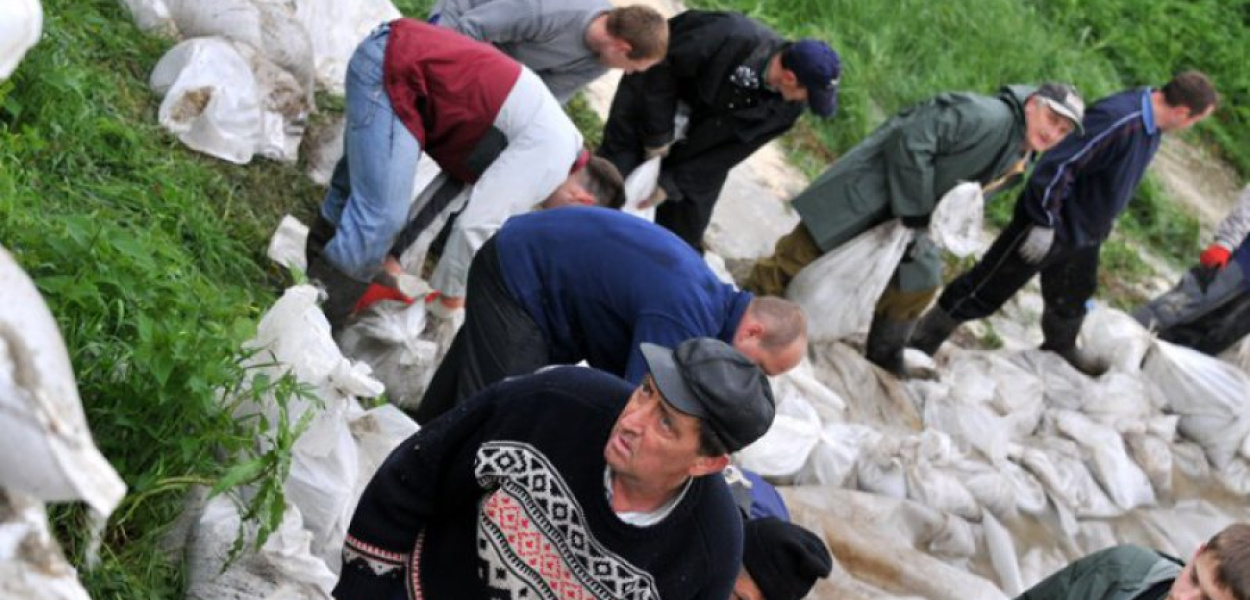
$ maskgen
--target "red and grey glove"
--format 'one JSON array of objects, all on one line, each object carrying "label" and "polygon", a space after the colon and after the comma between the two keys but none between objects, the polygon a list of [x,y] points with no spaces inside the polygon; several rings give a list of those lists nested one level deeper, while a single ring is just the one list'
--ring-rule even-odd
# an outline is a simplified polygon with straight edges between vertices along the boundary
[{"label": "red and grey glove", "polygon": [[396,300],[408,305],[413,304],[414,299],[402,293],[399,289],[383,285],[375,282],[370,284],[366,291],[357,301],[353,309],[353,313],[359,313],[364,311],[377,302],[384,300]]},{"label": "red and grey glove", "polygon": [[1200,254],[1200,263],[1205,267],[1217,269],[1223,269],[1227,264],[1231,255],[1231,251],[1224,246],[1218,243],[1213,243],[1205,250]]}]

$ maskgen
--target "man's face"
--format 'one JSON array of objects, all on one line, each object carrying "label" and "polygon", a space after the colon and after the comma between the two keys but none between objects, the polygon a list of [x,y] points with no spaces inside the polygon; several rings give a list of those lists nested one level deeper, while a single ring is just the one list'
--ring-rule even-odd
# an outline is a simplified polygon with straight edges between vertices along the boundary
[{"label": "man's face", "polygon": [[571,174],[540,205],[543,209],[557,208],[567,206],[596,205],[596,197],[585,187],[585,170],[583,169]]},{"label": "man's face", "polygon": [[1193,114],[1189,108],[1182,106],[1173,107],[1167,106],[1164,110],[1156,112],[1156,125],[1165,132],[1178,132],[1183,131],[1211,115],[1214,111],[1214,106],[1209,107],[1204,112]]},{"label": "man's face", "polygon": [[701,471],[707,458],[698,455],[700,425],[698,419],[677,410],[666,402],[651,376],[647,375],[633,394],[614,425],[604,451],[605,460],[615,475],[639,480],[653,487],[675,488],[689,477],[707,474]]},{"label": "man's face", "polygon": [[1228,588],[1220,587],[1217,583],[1215,573],[1218,562],[1213,552],[1205,552],[1202,547],[1185,567],[1175,581],[1167,596],[1167,600],[1234,600],[1234,596]]},{"label": "man's face", "polygon": [[1028,150],[1036,152],[1044,152],[1052,148],[1072,132],[1075,124],[1052,109],[1044,102],[1035,96],[1028,99],[1025,106],[1026,128],[1025,144]]},{"label": "man's face", "polygon": [[734,585],[730,600],[767,600],[762,592],[749,574],[746,568],[742,568],[739,573]]},{"label": "man's face", "polygon": [[787,372],[797,366],[801,360],[805,350],[805,341],[801,339],[782,349],[767,349],[762,346],[758,337],[740,336],[740,339],[736,338],[733,345],[740,353],[758,366],[766,375],[775,376]]}]

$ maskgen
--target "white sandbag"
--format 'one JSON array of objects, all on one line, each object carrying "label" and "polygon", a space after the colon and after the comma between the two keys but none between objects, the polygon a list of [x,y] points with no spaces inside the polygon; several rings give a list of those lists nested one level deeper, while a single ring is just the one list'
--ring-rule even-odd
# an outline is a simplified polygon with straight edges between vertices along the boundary
[{"label": "white sandbag", "polygon": [[1122,433],[1129,431],[1145,431],[1149,419],[1158,413],[1151,399],[1154,386],[1150,385],[1138,375],[1116,371],[1112,371],[1089,383],[1086,388],[1087,392],[1082,399],[1081,412],[1089,416],[1099,423],[1109,426]]},{"label": "white sandbag", "polygon": [[125,485],[109,463],[98,451],[91,436],[66,348],[53,317],[32,281],[6,250],[0,246],[0,423],[0,488],[49,502],[82,500],[93,510],[105,516],[110,514],[125,494]]},{"label": "white sandbag", "polygon": [[161,125],[173,133],[185,144],[195,150],[238,164],[248,164],[256,150],[262,126],[261,102],[256,81],[248,61],[224,38],[196,38],[179,43],[164,55],[153,70],[149,82],[154,92],[163,98],[158,114]]},{"label": "white sandbag", "polygon": [[1113,428],[1099,424],[1079,412],[1059,410],[1054,413],[1056,427],[1074,440],[1087,451],[1091,459],[1091,470],[1115,504],[1126,511],[1141,506],[1150,506],[1156,503],[1153,489],[1147,476],[1129,457],[1122,438]]},{"label": "white sandbag", "polygon": [[931,398],[924,406],[924,416],[926,427],[942,431],[948,434],[964,447],[976,449],[992,464],[998,464],[1006,459],[1011,432],[1008,422],[992,410],[988,405],[964,401],[953,396],[942,398]]},{"label": "white sandbag", "polygon": [[52,537],[44,505],[37,500],[11,490],[0,489],[0,599],[89,600],[89,596],[78,580],[76,571],[66,560],[58,544]]},{"label": "white sandbag", "polygon": [[1045,488],[1055,502],[1060,505],[1061,515],[1066,511],[1082,517],[1104,518],[1118,516],[1125,511],[1112,502],[1091,475],[1075,443],[1070,441],[1050,436],[1040,439],[1040,446],[1025,447],[1020,455],[1020,462]]},{"label": "white sandbag", "polygon": [[288,3],[280,0],[216,0],[209,2],[198,0],[164,0],[170,16],[176,24],[177,28],[185,38],[208,37],[219,37],[246,44],[260,52],[270,61],[293,76],[305,96],[311,98],[314,82],[314,64],[312,43],[309,33],[296,18],[295,12]]},{"label": "white sandbag", "polygon": [[126,8],[135,24],[144,31],[152,34],[164,36],[173,39],[177,38],[179,34],[177,27],[164,0],[120,0]]},{"label": "white sandbag", "polygon": [[17,67],[29,49],[37,43],[41,35],[43,17],[42,8],[38,0],[5,0],[3,7],[4,16],[0,21],[0,81],[7,79]]},{"label": "white sandbag", "polygon": [[[418,431],[419,427],[410,417],[397,407],[391,404],[385,404],[369,410],[351,420],[348,426],[357,443],[358,451],[357,477],[355,487],[351,490],[349,502],[346,508],[347,515],[353,515],[357,505],[366,487],[378,469],[385,460],[400,444]],[[341,564],[337,554],[326,562],[334,572],[338,574]],[[337,551],[342,547],[343,537],[330,540],[330,547]]]},{"label": "white sandbag", "polygon": [[1156,436],[1145,433],[1129,433],[1123,436],[1130,454],[1146,475],[1157,497],[1164,500],[1171,498],[1173,491],[1173,464],[1172,453],[1166,441]]},{"label": "white sandbag", "polygon": [[[822,412],[822,418],[827,421],[833,418],[873,426],[883,431],[905,435],[918,433],[924,429],[924,423],[917,409],[922,403],[917,393],[891,374],[887,374],[865,359],[861,353],[839,342],[809,344],[809,351],[813,372],[817,381],[837,396],[846,410]],[[826,410],[817,404],[818,412]]]},{"label": "white sandbag", "polygon": [[309,542],[309,552],[321,558],[328,564],[338,558],[354,507],[352,491],[357,485],[359,476],[357,447],[348,426],[348,420],[361,412],[358,407],[347,407],[340,405],[317,415],[292,447],[291,465],[284,487],[287,501],[297,508],[302,516],[301,525],[313,536]]},{"label": "white sandbag", "polygon": [[907,497],[907,485],[906,476],[900,456],[900,440],[883,436],[874,444],[864,446],[856,463],[856,476],[859,489],[879,495],[902,499]]},{"label": "white sandbag", "polygon": [[373,375],[384,384],[389,401],[405,408],[415,408],[420,401],[437,365],[435,361],[438,348],[434,342],[421,338],[427,322],[424,302],[417,301],[410,305],[394,301],[377,302],[339,334],[339,343],[345,355],[370,365]]},{"label": "white sandbag", "polygon": [[976,182],[963,182],[950,189],[939,201],[932,214],[929,230],[935,243],[960,258],[969,257],[981,249],[981,236],[984,208],[984,200],[981,185]]},{"label": "white sandbag", "polygon": [[776,414],[772,425],[762,437],[739,451],[736,455],[736,463],[765,477],[788,477],[798,472],[808,460],[810,454],[820,439],[821,431],[821,420],[816,411],[800,392],[781,375],[773,379],[776,402]]},{"label": "white sandbag", "polygon": [[796,367],[783,375],[773,378],[783,380],[793,387],[796,393],[806,399],[809,404],[813,407],[823,423],[839,422],[844,420],[844,414],[847,408],[846,401],[837,393],[828,387],[817,378],[814,367],[805,356]]},{"label": "white sandbag", "polygon": [[303,271],[307,269],[305,249],[309,228],[293,216],[288,214],[283,217],[273,235],[267,248],[267,256],[275,262],[289,269],[296,269]]},{"label": "white sandbag", "polygon": [[654,192],[657,186],[662,157],[655,157],[644,162],[632,171],[624,182],[626,200],[621,210],[649,221],[654,221],[656,207],[640,208],[639,204],[648,199]]},{"label": "white sandbag", "polygon": [[242,524],[244,554],[227,566],[227,557],[241,529],[240,516],[234,500],[224,494],[214,498],[207,503],[193,532],[187,558],[187,600],[328,600],[337,577],[322,560],[311,553],[309,547],[312,536],[301,527],[302,518],[298,509],[288,504],[281,523],[258,551],[253,551],[256,529],[255,523]]},{"label": "white sandbag", "polygon": [[982,523],[982,531],[986,549],[999,580],[1000,587],[1010,596],[1015,597],[1025,590],[1014,545],[1009,533],[993,514],[985,514]]},{"label": "white sandbag", "polygon": [[1151,344],[1152,336],[1144,327],[1129,315],[1121,311],[1101,306],[1088,314],[1079,334],[1079,344],[1085,353],[1111,367],[1112,371],[1135,374],[1140,372],[1142,363]]},{"label": "white sandbag", "polygon": [[906,466],[904,470],[906,478],[908,498],[924,505],[967,519],[980,520],[981,514],[979,503],[964,485],[952,474],[939,469],[926,461],[920,461]]},{"label": "white sandbag", "polygon": [[820,434],[819,442],[811,451],[807,462],[795,477],[796,483],[806,485],[824,485],[840,487],[858,487],[857,464],[863,449],[875,445],[880,441],[882,434],[870,427],[856,424],[833,422],[825,425]]},{"label": "white sandbag", "polygon": [[808,339],[816,342],[837,340],[867,329],[877,300],[885,288],[912,237],[912,233],[895,218],[863,233],[831,252],[827,253],[801,271],[790,284],[786,293],[787,297],[801,305],[807,314],[822,316],[809,320]]},{"label": "white sandbag", "polygon": [[291,163],[296,161],[301,138],[305,128],[308,115],[312,108],[312,98],[290,72],[278,66],[250,45],[234,42],[236,49],[248,62],[253,74],[261,104],[261,125],[257,137],[256,153],[272,160]]},{"label": "white sandbag", "polygon": [[1194,350],[1157,339],[1147,355],[1143,370],[1146,377],[1157,385],[1169,410],[1181,416],[1178,427],[1181,434],[1199,443],[1217,469],[1223,469],[1239,451],[1250,430],[1250,376],[1236,367]]},{"label": "white sandbag", "polygon": [[354,2],[345,2],[341,0],[293,0],[297,20],[309,34],[313,53],[314,71],[317,85],[337,95],[343,96],[347,65],[358,44],[377,26],[403,16],[389,0],[361,0]]}]

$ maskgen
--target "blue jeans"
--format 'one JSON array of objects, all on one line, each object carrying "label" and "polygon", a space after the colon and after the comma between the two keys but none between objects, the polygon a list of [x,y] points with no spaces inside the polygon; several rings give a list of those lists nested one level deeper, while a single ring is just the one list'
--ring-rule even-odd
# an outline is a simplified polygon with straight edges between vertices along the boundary
[{"label": "blue jeans", "polygon": [[336,268],[357,280],[368,281],[380,271],[385,256],[405,223],[413,196],[414,177],[421,151],[420,144],[394,112],[385,88],[383,62],[390,29],[389,24],[376,28],[358,47],[349,62],[346,80],[346,127],[344,135],[344,154],[336,166],[321,211],[322,216],[336,225],[336,233],[325,246],[324,257]]}]

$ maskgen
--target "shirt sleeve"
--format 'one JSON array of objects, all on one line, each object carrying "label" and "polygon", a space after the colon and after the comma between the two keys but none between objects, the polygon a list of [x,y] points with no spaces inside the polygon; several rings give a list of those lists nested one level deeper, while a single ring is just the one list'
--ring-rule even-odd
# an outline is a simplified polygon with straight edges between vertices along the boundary
[{"label": "shirt sleeve", "polygon": [[1215,236],[1215,242],[1230,250],[1235,250],[1243,241],[1250,232],[1250,185],[1243,190],[1236,206],[1223,220],[1216,229]]}]

